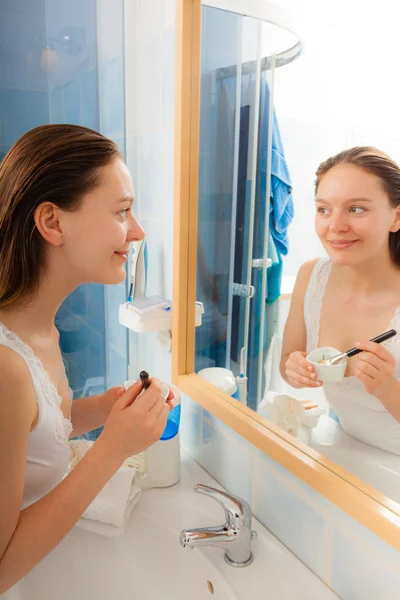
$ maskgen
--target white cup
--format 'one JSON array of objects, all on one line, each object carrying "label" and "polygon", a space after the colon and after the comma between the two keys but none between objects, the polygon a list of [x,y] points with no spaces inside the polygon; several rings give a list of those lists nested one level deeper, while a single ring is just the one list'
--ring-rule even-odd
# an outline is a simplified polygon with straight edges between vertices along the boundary
[{"label": "white cup", "polygon": [[[160,384],[161,390],[161,395],[163,396],[165,400],[167,399],[170,392],[169,388],[166,384],[162,383]],[[124,382],[124,386],[125,390],[128,390],[131,386],[135,384],[137,380],[131,380]]]},{"label": "white cup", "polygon": [[320,361],[335,357],[342,352],[332,347],[322,347],[310,352],[305,359],[312,364],[317,375],[318,381],[336,383],[343,381],[347,365],[347,359],[345,358],[338,364],[334,365],[324,364]]}]

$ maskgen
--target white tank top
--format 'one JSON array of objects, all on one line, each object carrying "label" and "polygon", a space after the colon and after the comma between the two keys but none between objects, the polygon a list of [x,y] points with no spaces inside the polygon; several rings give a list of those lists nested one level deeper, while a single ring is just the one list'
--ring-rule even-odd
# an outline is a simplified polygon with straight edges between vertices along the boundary
[{"label": "white tank top", "polygon": [[[324,390],[327,401],[337,414],[342,427],[345,432],[363,442],[392,453],[400,455],[400,424],[386,409],[377,397],[366,392],[363,384],[356,376],[348,376],[340,383],[324,383]],[[307,353],[318,347],[321,311],[324,294],[331,270],[332,264],[329,259],[322,258],[317,261],[313,269],[304,301],[304,316],[307,333]],[[400,380],[400,333],[382,344],[396,357],[396,363],[394,373],[396,379]],[[399,306],[388,328],[392,328],[399,332],[400,328],[400,307]]]},{"label": "white tank top", "polygon": [[63,478],[67,471],[70,455],[68,440],[72,430],[71,420],[65,418],[61,410],[61,398],[39,358],[34,353],[30,346],[0,323],[0,344],[9,347],[20,355],[26,362],[31,372],[38,408],[38,421],[29,435],[23,498],[21,509],[35,502],[54,488]]}]

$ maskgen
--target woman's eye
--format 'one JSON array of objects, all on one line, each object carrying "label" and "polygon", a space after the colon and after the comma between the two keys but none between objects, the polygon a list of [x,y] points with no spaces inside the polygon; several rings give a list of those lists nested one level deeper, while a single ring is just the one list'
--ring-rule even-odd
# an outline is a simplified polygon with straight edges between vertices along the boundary
[{"label": "woman's eye", "polygon": [[326,215],[328,213],[328,209],[324,207],[319,207],[317,210],[317,212],[323,215]]},{"label": "woman's eye", "polygon": [[359,214],[359,212],[364,212],[365,210],[364,208],[360,207],[351,207],[350,212],[354,213],[355,214]]},{"label": "woman's eye", "polygon": [[129,210],[130,209],[126,208],[122,210],[118,213],[123,217],[126,218],[127,214],[127,213]]}]

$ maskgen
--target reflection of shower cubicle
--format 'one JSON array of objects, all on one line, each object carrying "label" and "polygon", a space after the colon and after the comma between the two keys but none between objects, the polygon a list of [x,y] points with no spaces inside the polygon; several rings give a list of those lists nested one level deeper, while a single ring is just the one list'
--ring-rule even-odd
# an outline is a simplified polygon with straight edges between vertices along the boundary
[{"label": "reflection of shower cubicle", "polygon": [[264,393],[264,366],[268,340],[272,337],[274,305],[267,304],[267,271],[271,263],[270,220],[272,145],[273,128],[277,126],[273,102],[276,69],[296,60],[302,48],[296,35],[277,25],[204,5],[202,15],[199,195],[197,298],[206,306],[203,324],[196,332],[196,371],[209,366],[228,367],[236,376],[241,373],[248,377],[248,405],[255,409]]},{"label": "reflection of shower cubicle", "polygon": [[[112,3],[93,0],[18,0],[0,4],[0,161],[15,141],[28,130],[45,123],[70,123],[83,125],[102,132],[115,140],[124,155],[125,147],[123,53],[124,26],[123,13],[123,0],[116,0]],[[74,397],[96,393],[124,381],[127,375],[127,332],[117,322],[118,305],[126,299],[125,283],[118,286],[91,284],[81,286],[65,300],[56,317],[56,324],[60,334],[60,346],[70,385],[74,392]]]}]

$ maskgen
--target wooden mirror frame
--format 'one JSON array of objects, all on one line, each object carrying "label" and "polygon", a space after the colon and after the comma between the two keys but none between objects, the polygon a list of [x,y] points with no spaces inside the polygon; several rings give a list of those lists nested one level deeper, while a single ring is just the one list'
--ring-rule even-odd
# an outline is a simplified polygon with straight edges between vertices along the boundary
[{"label": "wooden mirror frame", "polygon": [[201,0],[176,0],[175,105],[175,142],[174,263],[172,347],[172,380],[183,392],[274,460],[286,468],[347,513],[398,550],[400,550],[400,505],[293,437],[228,395],[207,382],[194,373],[195,336],[194,320],[196,292],[199,143],[201,28]]}]

